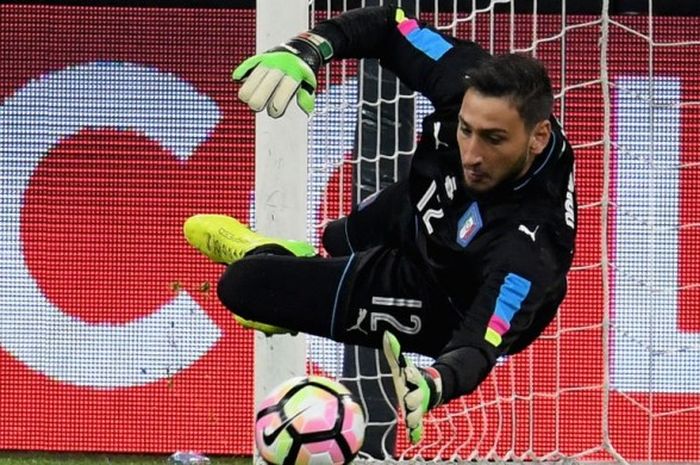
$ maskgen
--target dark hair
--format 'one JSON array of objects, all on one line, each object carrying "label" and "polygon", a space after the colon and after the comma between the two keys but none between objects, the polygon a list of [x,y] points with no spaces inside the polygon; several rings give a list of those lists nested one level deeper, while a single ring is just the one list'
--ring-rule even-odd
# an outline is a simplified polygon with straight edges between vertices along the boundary
[{"label": "dark hair", "polygon": [[553,100],[552,86],[545,67],[539,60],[522,54],[511,53],[491,57],[482,62],[475,68],[469,71],[466,77],[466,90],[472,88],[483,95],[493,97],[509,97],[524,121],[526,128],[531,129],[538,122],[548,118],[552,112]]}]

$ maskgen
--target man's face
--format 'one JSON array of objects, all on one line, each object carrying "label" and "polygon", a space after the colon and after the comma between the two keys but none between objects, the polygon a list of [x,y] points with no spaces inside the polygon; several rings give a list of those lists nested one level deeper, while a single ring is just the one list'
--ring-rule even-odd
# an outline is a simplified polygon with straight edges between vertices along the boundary
[{"label": "man's face", "polygon": [[551,129],[548,121],[539,122],[530,132],[526,129],[525,124],[516,108],[507,97],[492,97],[483,95],[470,88],[464,96],[460,110],[457,136],[466,187],[475,193],[485,193],[507,180],[516,179],[525,174],[538,154],[542,152],[548,141]]}]

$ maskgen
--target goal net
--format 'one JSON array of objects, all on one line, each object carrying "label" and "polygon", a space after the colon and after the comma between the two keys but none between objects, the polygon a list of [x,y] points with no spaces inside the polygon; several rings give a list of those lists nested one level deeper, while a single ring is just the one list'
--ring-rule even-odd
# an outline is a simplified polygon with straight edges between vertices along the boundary
[{"label": "goal net", "polygon": [[[696,71],[700,48],[700,19],[641,15],[609,15],[607,1],[596,15],[568,14],[563,1],[556,15],[541,11],[519,12],[511,1],[493,0],[489,2],[404,2],[404,7],[441,31],[476,41],[493,53],[516,51],[534,54],[547,64],[556,92],[555,111],[576,151],[576,182],[580,208],[576,251],[567,297],[555,321],[532,347],[517,356],[502,359],[477,391],[431,412],[427,419],[425,439],[415,447],[407,443],[402,424],[397,422],[389,378],[379,353],[315,338],[308,338],[307,370],[339,379],[359,393],[369,414],[368,438],[362,457],[380,459],[638,462],[700,462],[700,442],[697,430],[700,413],[700,266],[695,255],[700,245],[697,130],[700,126],[700,78]],[[348,213],[354,204],[404,175],[418,136],[420,119],[432,110],[427,100],[411,93],[372,60],[335,62],[321,76],[316,111],[309,126],[307,219],[310,236],[317,244],[324,222]],[[311,2],[311,23],[341,13],[347,2]]]}]

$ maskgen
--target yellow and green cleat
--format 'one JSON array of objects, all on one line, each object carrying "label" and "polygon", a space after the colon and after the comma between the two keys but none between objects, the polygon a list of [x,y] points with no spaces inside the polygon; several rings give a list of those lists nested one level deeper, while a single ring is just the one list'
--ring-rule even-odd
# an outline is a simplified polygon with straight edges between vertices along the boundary
[{"label": "yellow and green cleat", "polygon": [[316,255],[315,249],[309,244],[303,241],[285,240],[266,237],[252,231],[233,217],[217,214],[198,214],[188,218],[184,224],[184,234],[188,243],[216,263],[231,264],[245,256],[248,252],[259,247],[268,246],[279,246],[285,249],[297,257],[311,257]]},{"label": "yellow and green cleat", "polygon": [[[231,264],[245,256],[248,252],[259,247],[270,246],[279,246],[298,257],[312,257],[316,255],[316,251],[310,244],[300,241],[275,239],[266,237],[252,231],[232,217],[218,214],[199,214],[190,217],[185,222],[183,227],[185,237],[188,243],[216,263]],[[292,331],[272,325],[245,319],[234,314],[235,320],[244,327],[260,331],[269,336],[275,334],[298,334]]]}]

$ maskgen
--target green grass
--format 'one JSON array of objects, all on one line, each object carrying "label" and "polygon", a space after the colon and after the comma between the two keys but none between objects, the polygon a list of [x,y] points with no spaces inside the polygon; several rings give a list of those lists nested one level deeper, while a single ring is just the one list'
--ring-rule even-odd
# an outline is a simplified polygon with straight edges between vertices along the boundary
[{"label": "green grass", "polygon": [[[168,455],[144,455],[122,454],[99,454],[32,452],[0,452],[0,465],[100,465],[166,465]],[[210,456],[211,465],[252,465],[252,457]]]}]

